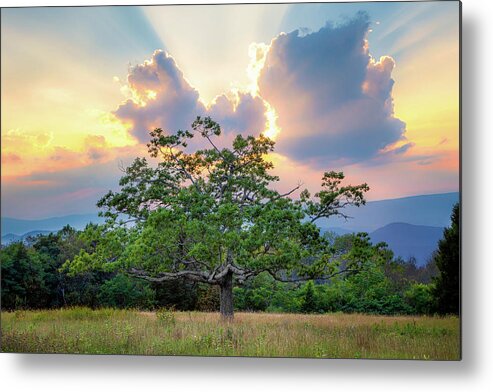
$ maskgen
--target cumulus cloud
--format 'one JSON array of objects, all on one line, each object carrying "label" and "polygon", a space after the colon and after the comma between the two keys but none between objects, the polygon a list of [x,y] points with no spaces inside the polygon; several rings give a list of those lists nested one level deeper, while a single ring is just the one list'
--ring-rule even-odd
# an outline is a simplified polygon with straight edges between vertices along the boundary
[{"label": "cumulus cloud", "polygon": [[177,66],[173,58],[162,51],[155,51],[151,60],[136,66],[131,69],[127,79],[128,87],[131,97],[119,106],[115,112],[116,117],[123,121],[131,124],[131,133],[141,142],[147,141],[149,137],[148,132],[152,129],[157,127],[174,130],[187,127],[194,118],[205,111],[205,107],[199,100],[199,94],[184,78],[182,73]]},{"label": "cumulus cloud", "polygon": [[[405,124],[394,116],[392,95],[394,60],[386,55],[377,60],[370,56],[367,39],[370,21],[365,13],[361,13],[339,25],[328,24],[317,32],[309,34],[296,31],[276,37],[269,45],[262,45],[261,62],[257,57],[254,63],[260,66],[255,70],[255,92],[229,92],[219,96],[207,107],[201,102],[199,92],[189,84],[173,58],[162,50],[154,51],[151,59],[130,69],[126,87],[129,98],[114,111],[116,117],[130,126],[130,133],[142,143],[148,142],[148,132],[158,126],[169,132],[188,128],[197,115],[209,115],[221,124],[225,132],[258,134],[269,127],[268,114],[275,113],[280,132],[277,138],[277,151],[297,160],[323,166],[335,162],[346,164],[370,160],[389,151],[396,142],[405,140]],[[409,144],[393,155],[403,155],[413,146]]]},{"label": "cumulus cloud", "polygon": [[233,98],[228,98],[225,94],[217,97],[208,111],[208,115],[220,123],[222,127],[229,131],[233,131],[236,133],[260,134],[264,130],[266,121],[265,114],[266,109],[263,101],[259,96],[254,97],[248,93],[237,92]]},{"label": "cumulus cloud", "polygon": [[219,122],[226,131],[243,132],[247,130],[260,133],[263,129],[265,124],[265,108],[263,100],[246,93],[240,92],[222,95],[216,98],[208,108],[200,100],[199,92],[190,85],[172,57],[163,51],[157,49],[149,61],[131,68],[127,80],[127,92],[130,97],[115,110],[114,114],[122,121],[131,125],[130,132],[141,142],[147,142],[149,138],[149,131],[157,127],[161,128],[169,132],[188,128],[197,115],[209,115]]},{"label": "cumulus cloud", "polygon": [[360,14],[340,25],[328,25],[314,33],[302,35],[297,31],[280,35],[272,41],[258,80],[259,93],[276,111],[281,132],[277,140],[277,150],[301,161],[310,161],[320,166],[336,161],[344,163],[359,162],[373,158],[399,140],[404,140],[405,124],[394,116],[393,109],[391,73],[395,65],[391,57],[383,57],[377,61],[370,56],[367,39],[369,20],[365,12]]}]

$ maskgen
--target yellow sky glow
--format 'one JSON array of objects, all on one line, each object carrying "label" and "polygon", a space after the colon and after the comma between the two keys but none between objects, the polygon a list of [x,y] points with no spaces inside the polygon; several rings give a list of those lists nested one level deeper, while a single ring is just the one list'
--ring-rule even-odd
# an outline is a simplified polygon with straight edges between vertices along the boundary
[{"label": "yellow sky glow", "polygon": [[[144,97],[135,97],[116,70],[93,68],[83,54],[71,49],[68,53],[53,50],[50,40],[37,39],[34,46],[31,37],[18,32],[9,31],[10,39],[2,42],[2,179],[10,179],[41,171],[53,171],[88,165],[114,158],[121,149],[137,147],[137,142],[128,132],[130,125],[117,120],[111,113],[127,97],[141,104],[156,98],[156,92],[147,90]],[[180,26],[178,14],[185,11],[179,7],[172,9],[168,7],[156,13],[156,8],[144,10],[149,20],[158,26],[157,33],[163,40],[191,85],[197,88],[203,102],[212,102],[215,96],[236,89],[258,96],[257,80],[269,48],[266,37],[274,37],[285,13],[279,11],[271,26],[259,28],[267,11],[260,7],[221,9],[225,15],[208,18],[209,13],[217,11],[205,8],[185,9],[191,19],[203,21],[194,31],[211,30],[206,38],[216,37],[218,42],[210,42],[196,33],[192,34],[187,26]],[[393,92],[395,116],[406,123],[406,142],[415,143],[410,155],[438,153],[444,157],[441,161],[417,167],[415,163],[405,163],[424,171],[432,167],[445,170],[458,168],[459,128],[459,99],[458,38],[442,36],[421,45],[408,57],[397,63],[393,73],[395,83]],[[312,184],[319,181],[319,174],[278,154],[274,159],[291,178],[293,172],[302,170]],[[282,138],[282,131],[277,124],[276,110],[265,101],[267,122],[264,134],[273,139]],[[88,153],[91,149],[106,150],[110,153],[94,160]],[[215,64],[215,74],[208,73],[210,68],[200,66],[203,61]],[[401,45],[412,45],[415,39],[407,35]],[[206,47],[206,51],[196,45],[185,45],[197,39]],[[381,195],[392,194],[391,190],[381,189]],[[232,33],[225,36],[224,27]],[[385,173],[387,169],[380,168],[378,172]],[[249,23],[251,28],[245,30],[244,26]],[[230,20],[231,12],[237,16]],[[241,26],[236,26],[239,20],[243,21]],[[355,169],[357,179],[360,170]],[[177,34],[174,28],[184,33]]]}]

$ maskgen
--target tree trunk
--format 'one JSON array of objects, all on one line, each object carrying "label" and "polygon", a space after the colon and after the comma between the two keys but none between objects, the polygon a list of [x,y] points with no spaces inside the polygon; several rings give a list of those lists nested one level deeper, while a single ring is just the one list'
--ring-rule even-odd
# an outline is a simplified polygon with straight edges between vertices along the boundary
[{"label": "tree trunk", "polygon": [[223,320],[227,320],[229,321],[233,319],[233,273],[229,272],[224,278],[220,285],[220,313]]}]

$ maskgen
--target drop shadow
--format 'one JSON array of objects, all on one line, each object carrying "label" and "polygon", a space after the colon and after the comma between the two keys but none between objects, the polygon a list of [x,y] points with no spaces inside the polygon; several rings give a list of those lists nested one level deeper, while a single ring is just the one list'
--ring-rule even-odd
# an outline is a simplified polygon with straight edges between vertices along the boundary
[{"label": "drop shadow", "polygon": [[478,50],[478,21],[468,16],[463,18],[462,29],[462,145],[462,259],[464,267],[462,271],[462,362],[441,362],[377,360],[283,359],[213,357],[160,357],[126,356],[53,355],[35,354],[2,354],[12,356],[11,360],[19,372],[32,376],[46,372],[76,374],[85,373],[95,375],[100,374],[114,376],[132,373],[137,376],[158,374],[163,375],[182,376],[193,373],[195,377],[208,376],[216,372],[229,377],[245,376],[262,378],[271,377],[301,377],[314,376],[341,377],[352,376],[365,377],[368,381],[382,379],[399,382],[414,375],[419,375],[424,381],[438,377],[457,378],[474,375],[478,370],[479,334],[479,314],[478,301],[480,293],[477,283],[479,279],[479,261],[481,260],[478,230],[475,224],[481,217],[481,206],[474,191],[478,189],[481,181],[480,174],[481,159],[476,152],[480,150],[480,142],[477,120],[478,116],[477,98],[479,89]]}]

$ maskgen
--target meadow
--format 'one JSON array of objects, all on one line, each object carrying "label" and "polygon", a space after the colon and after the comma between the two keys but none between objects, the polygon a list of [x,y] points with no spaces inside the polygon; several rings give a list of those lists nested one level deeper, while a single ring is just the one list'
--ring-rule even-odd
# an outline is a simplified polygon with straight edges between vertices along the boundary
[{"label": "meadow", "polygon": [[233,322],[222,322],[218,313],[161,311],[155,312],[145,312],[134,310],[71,308],[72,309],[1,312],[2,352],[158,355],[241,356],[262,357],[360,358],[435,360],[460,360],[460,322],[458,317],[404,316],[388,316],[338,313],[317,315],[258,313],[236,313]]}]

